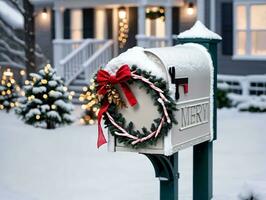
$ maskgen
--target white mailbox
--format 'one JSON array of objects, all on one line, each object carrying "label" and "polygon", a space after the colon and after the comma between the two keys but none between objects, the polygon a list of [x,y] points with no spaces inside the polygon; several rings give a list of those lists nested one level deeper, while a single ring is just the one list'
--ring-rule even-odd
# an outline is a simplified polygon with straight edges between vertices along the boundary
[{"label": "white mailbox", "polygon": [[[129,147],[120,142],[113,136],[109,133],[109,137],[108,147],[110,151],[129,151],[145,153],[171,155],[180,150],[212,139],[212,135],[213,119],[212,115],[213,109],[213,96],[212,92],[213,78],[213,67],[211,57],[206,48],[197,44],[189,43],[187,44],[179,45],[172,47],[145,49],[138,47],[131,49],[110,61],[106,68],[107,70],[115,72],[118,67],[124,64],[133,65],[147,69],[153,74],[165,79],[172,94],[172,98],[176,100],[177,110],[174,114],[178,124],[174,124],[171,130],[154,145],[150,145],[144,148],[136,148]],[[158,116],[158,112],[154,106],[150,96],[147,96],[146,91],[140,89],[132,84],[131,89],[138,101],[138,105],[134,107],[129,107],[120,111],[127,120],[134,122],[136,128],[141,129],[142,126],[150,126],[152,120]]]}]

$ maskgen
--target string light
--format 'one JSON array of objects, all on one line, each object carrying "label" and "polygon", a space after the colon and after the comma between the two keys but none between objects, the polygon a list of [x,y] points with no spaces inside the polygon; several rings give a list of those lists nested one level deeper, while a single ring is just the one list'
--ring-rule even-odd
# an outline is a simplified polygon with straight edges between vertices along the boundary
[{"label": "string light", "polygon": [[127,41],[128,35],[128,26],[127,13],[125,8],[124,7],[120,7],[118,12],[119,16],[119,30],[118,34],[119,48],[122,49],[125,45]]},{"label": "string light", "polygon": [[41,82],[43,84],[47,84],[48,81],[46,79],[42,79]]},{"label": "string light", "polygon": [[70,93],[71,96],[74,96],[75,94],[74,90],[73,92],[72,90]]},{"label": "string light", "polygon": [[36,115],[36,119],[39,120],[40,119],[40,115]]},{"label": "string light", "polygon": [[89,89],[87,87],[83,87],[83,91],[85,92]]},{"label": "string light", "polygon": [[65,92],[69,89],[68,88],[64,86],[63,89]]},{"label": "string light", "polygon": [[12,102],[11,101],[10,105],[12,108],[16,105]]},{"label": "string light", "polygon": [[46,99],[48,98],[48,95],[47,94],[43,94],[43,98]]},{"label": "string light", "polygon": [[52,109],[56,109],[57,106],[53,104],[51,107]]},{"label": "string light", "polygon": [[4,106],[2,105],[0,105],[0,109],[3,110],[4,108]]},{"label": "string light", "polygon": [[30,83],[30,81],[29,80],[25,80],[25,85],[29,85]]},{"label": "string light", "polygon": [[25,70],[21,70],[20,73],[21,76],[25,76],[26,72],[25,74]]}]

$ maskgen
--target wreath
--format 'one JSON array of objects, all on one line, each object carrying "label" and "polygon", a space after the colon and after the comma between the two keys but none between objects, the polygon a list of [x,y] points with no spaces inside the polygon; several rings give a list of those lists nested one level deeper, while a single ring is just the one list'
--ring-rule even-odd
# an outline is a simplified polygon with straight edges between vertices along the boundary
[{"label": "wreath", "polygon": [[[101,125],[101,119],[104,118],[106,128],[107,126],[111,134],[117,138],[119,142],[124,144],[133,148],[138,148],[156,144],[159,138],[166,135],[171,128],[173,123],[176,124],[177,122],[174,117],[173,111],[177,110],[175,102],[170,96],[166,81],[151,74],[151,73],[134,66],[130,69],[128,65],[124,65],[118,69],[115,75],[111,75],[105,70],[99,70],[95,78],[96,91],[99,100],[100,108],[98,115],[98,140],[97,145],[98,149],[102,145],[106,143],[106,140],[103,133]],[[140,130],[135,130],[133,122],[127,122],[121,113],[119,113],[119,109],[124,109],[126,105],[120,94],[120,93],[117,87],[120,87],[131,107],[137,105],[137,100],[130,89],[130,85],[134,84],[141,89],[146,90],[146,93],[150,95],[152,100],[154,100],[154,106],[156,106],[160,117],[153,120],[150,128],[144,127]]]}]

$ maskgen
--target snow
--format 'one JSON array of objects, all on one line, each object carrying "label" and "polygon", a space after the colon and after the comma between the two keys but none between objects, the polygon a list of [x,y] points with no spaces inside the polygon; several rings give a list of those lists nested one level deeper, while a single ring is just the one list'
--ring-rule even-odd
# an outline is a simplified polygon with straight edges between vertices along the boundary
[{"label": "snow", "polygon": [[62,121],[62,120],[59,114],[57,113],[59,112],[54,111],[50,111],[48,112],[47,113],[47,117],[48,117],[52,119],[57,119],[57,121]]},{"label": "snow", "polygon": [[60,99],[58,101],[57,99],[54,103],[55,105],[63,109],[63,110],[70,111],[74,109],[73,105],[71,103],[67,103]]},{"label": "snow", "polygon": [[37,94],[41,93],[46,92],[46,87],[42,86],[38,87],[33,87],[32,90],[33,94]]},{"label": "snow", "polygon": [[144,52],[144,48],[140,47],[134,47],[130,49],[129,49],[125,52],[120,54],[119,56],[114,58],[110,61],[108,63],[104,69],[108,71],[110,72],[108,73],[115,74],[117,70],[118,69],[122,66],[122,65],[127,64],[131,67],[134,65],[143,70],[150,71],[159,78],[163,78],[166,79],[164,71],[155,64],[157,63],[152,62]]},{"label": "snow", "polygon": [[57,86],[57,82],[53,80],[52,80],[48,82],[48,84],[50,87],[54,87]]},{"label": "snow", "polygon": [[[0,142],[0,199],[7,200],[86,200],[90,199],[105,200],[113,199],[122,200],[134,200],[138,199],[153,200],[159,200],[159,182],[154,175],[154,170],[150,162],[145,156],[135,153],[125,153],[120,152],[114,153],[107,152],[106,146],[98,150],[96,146],[97,130],[96,126],[82,126],[77,122],[72,125],[52,130],[38,129],[23,123],[12,113],[0,112],[1,121]],[[238,112],[234,110],[223,109],[218,111],[218,140],[214,142],[214,200],[238,200],[243,191],[264,195],[266,182],[266,163],[265,150],[266,136],[264,132],[266,114],[254,114]],[[192,200],[192,149],[187,149],[179,152],[180,185],[180,200]],[[80,116],[81,110],[75,109],[76,116]],[[10,198],[5,198],[8,192],[14,195]]]},{"label": "snow", "polygon": [[21,13],[20,13],[15,9],[11,7],[8,3],[4,1],[0,1],[0,17],[4,19],[8,24],[14,28],[18,29],[22,29],[24,24],[24,19]]},{"label": "snow", "polygon": [[186,38],[194,38],[211,39],[219,40],[223,39],[217,34],[211,31],[203,24],[199,21],[196,21],[196,22],[190,29],[183,32],[178,35],[177,38],[183,39]]},{"label": "snow", "polygon": [[38,108],[34,108],[32,109],[24,116],[28,119],[36,115],[40,115],[41,113],[39,109]]},{"label": "snow", "polygon": [[57,91],[52,90],[49,92],[49,96],[57,99],[58,98],[60,98],[63,94],[62,93]]},{"label": "snow", "polygon": [[239,194],[239,198],[242,200],[251,199],[253,196],[253,199],[258,200],[265,200],[266,198],[266,181],[249,181],[245,183],[244,183]]}]

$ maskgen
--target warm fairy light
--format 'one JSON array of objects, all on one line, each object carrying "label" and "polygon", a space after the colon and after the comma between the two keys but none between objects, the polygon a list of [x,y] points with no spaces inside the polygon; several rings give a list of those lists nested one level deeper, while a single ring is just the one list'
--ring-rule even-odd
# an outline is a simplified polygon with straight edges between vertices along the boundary
[{"label": "warm fairy light", "polygon": [[43,98],[46,99],[48,98],[48,95],[47,94],[43,94]]},{"label": "warm fairy light", "polygon": [[21,91],[21,96],[25,96],[25,92],[23,91]]},{"label": "warm fairy light", "polygon": [[69,89],[68,88],[64,86],[63,89],[65,92]]},{"label": "warm fairy light", "polygon": [[54,105],[51,105],[52,110],[53,109],[56,109],[56,105],[52,104]]},{"label": "warm fairy light", "polygon": [[4,91],[2,91],[2,95],[5,95],[7,93]]},{"label": "warm fairy light", "polygon": [[8,90],[6,92],[8,95],[12,93],[10,92],[12,91]]},{"label": "warm fairy light", "polygon": [[29,80],[25,80],[25,85],[29,85],[30,83],[30,81]]},{"label": "warm fairy light", "polygon": [[93,107],[93,111],[96,112],[97,110],[97,108],[95,107]]},{"label": "warm fairy light", "polygon": [[84,101],[84,97],[80,96],[79,99],[79,101]]},{"label": "warm fairy light", "polygon": [[81,118],[80,121],[81,124],[84,124],[85,123],[84,119]]},{"label": "warm fairy light", "polygon": [[12,102],[11,101],[10,105],[12,108],[16,105]]},{"label": "warm fairy light", "polygon": [[0,108],[1,110],[5,108],[4,107],[3,105],[0,105]]},{"label": "warm fairy light", "polygon": [[21,76],[24,76],[26,74],[25,70],[21,70],[20,73]]},{"label": "warm fairy light", "polygon": [[3,80],[1,81],[2,85],[5,85],[5,81]]},{"label": "warm fairy light", "polygon": [[15,81],[16,80],[12,79],[10,80],[13,85],[15,82]]},{"label": "warm fairy light", "polygon": [[70,93],[71,96],[74,96],[75,94],[74,90],[73,92],[72,90]]},{"label": "warm fairy light", "polygon": [[127,13],[125,7],[120,7],[118,10],[118,15],[120,19],[125,19],[127,17]]},{"label": "warm fairy light", "polygon": [[81,107],[84,111],[85,110],[87,106],[83,104]]},{"label": "warm fairy light", "polygon": [[13,71],[12,73],[10,68],[7,69],[7,70],[3,72],[3,75],[7,77],[12,77],[13,75]]},{"label": "warm fairy light", "polygon": [[15,102],[15,106],[19,106],[19,102]]},{"label": "warm fairy light", "polygon": [[92,124],[90,125],[94,124],[94,120],[92,119],[90,119],[89,122],[89,124]]},{"label": "warm fairy light", "polygon": [[40,115],[36,115],[36,119],[39,120],[40,119]]},{"label": "warm fairy light", "polygon": [[70,95],[68,97],[69,100],[72,100],[73,97]]},{"label": "warm fairy light", "polygon": [[7,87],[11,87],[11,83],[7,83]]},{"label": "warm fairy light", "polygon": [[90,90],[94,90],[95,89],[94,85],[90,85],[89,89],[90,87]]},{"label": "warm fairy light", "polygon": [[43,84],[47,84],[48,81],[46,79],[42,79],[41,82]]},{"label": "warm fairy light", "polygon": [[18,91],[20,91],[20,87],[18,86],[16,86],[16,91],[20,92]]},{"label": "warm fairy light", "polygon": [[90,82],[93,83],[95,82],[94,79],[91,79]]},{"label": "warm fairy light", "polygon": [[83,87],[83,91],[85,92],[89,89],[87,87]]}]

